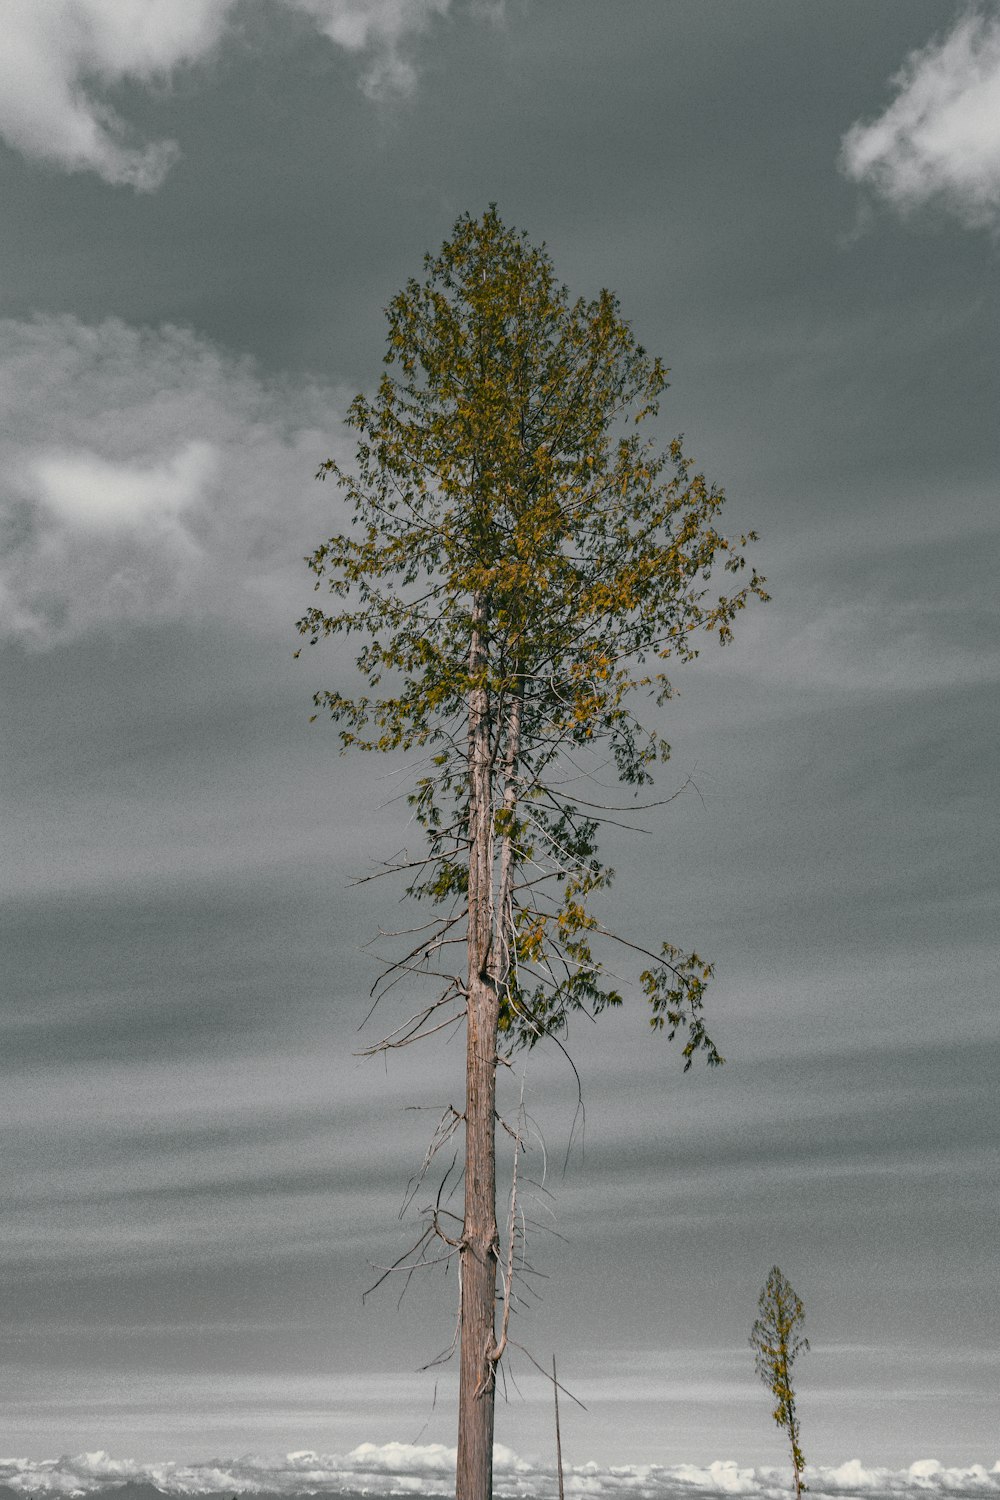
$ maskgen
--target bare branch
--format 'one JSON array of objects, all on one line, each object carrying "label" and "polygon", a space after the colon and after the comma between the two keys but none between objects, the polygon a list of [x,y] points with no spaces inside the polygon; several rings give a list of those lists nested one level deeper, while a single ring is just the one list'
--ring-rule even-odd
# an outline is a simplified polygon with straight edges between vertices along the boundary
[{"label": "bare branch", "polygon": [[378,1043],[355,1054],[359,1056],[372,1056],[392,1050],[397,1050],[423,1040],[442,1030],[465,1020],[465,1011],[463,1010],[426,1030],[420,1030],[419,1027],[428,1012],[418,1022],[411,1032],[394,1040],[385,1037]]},{"label": "bare branch", "polygon": [[[509,1344],[522,1352],[548,1381],[553,1379],[544,1368],[524,1346],[510,1338]],[[581,1401],[562,1383],[558,1382],[558,1388],[583,1410],[588,1410],[585,1404]]]}]

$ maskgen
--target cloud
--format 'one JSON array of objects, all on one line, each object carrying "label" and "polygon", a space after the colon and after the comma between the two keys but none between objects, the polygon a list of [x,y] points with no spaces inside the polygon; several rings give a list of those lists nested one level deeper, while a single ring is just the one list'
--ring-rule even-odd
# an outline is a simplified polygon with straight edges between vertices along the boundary
[{"label": "cloud", "polygon": [[13,0],[6,6],[4,47],[0,53],[0,131],[8,143],[28,156],[59,165],[70,171],[93,170],[110,183],[128,184],[143,192],[159,185],[179,152],[175,142],[134,143],[125,123],[101,96],[108,87],[127,79],[147,84],[165,80],[178,66],[207,57],[218,41],[232,0],[173,0],[170,5],[151,5],[148,0]]},{"label": "cloud", "polygon": [[215,449],[207,442],[190,442],[165,462],[147,467],[111,463],[92,453],[54,454],[36,460],[32,471],[42,505],[69,528],[86,531],[144,527],[159,524],[177,528],[181,514],[200,499],[214,467]]},{"label": "cloud", "polygon": [[[332,1494],[344,1492],[442,1494],[454,1480],[455,1450],[439,1443],[420,1445],[391,1442],[380,1446],[365,1442],[343,1456],[303,1450],[280,1457],[247,1456],[232,1460],[213,1459],[203,1464],[149,1463],[114,1459],[102,1450],[54,1460],[0,1460],[0,1481],[23,1493],[91,1495],[129,1482],[150,1482],[169,1495],[196,1495],[213,1493]],[[581,1497],[621,1494],[678,1500],[682,1497],[773,1496],[786,1488],[785,1470],[743,1467],[732,1461],[717,1461],[707,1465],[624,1465],[611,1467],[588,1463],[566,1468],[565,1487],[567,1495]],[[838,1466],[808,1466],[809,1489],[817,1496],[907,1496],[991,1497],[1000,1494],[1000,1462],[990,1470],[979,1464],[947,1468],[928,1458],[901,1470],[866,1467],[855,1459]],[[526,1461],[499,1443],[494,1449],[494,1489],[499,1496],[549,1498],[559,1493],[553,1467]]]},{"label": "cloud", "polygon": [[369,53],[371,58],[360,79],[364,92],[372,99],[411,92],[416,83],[416,69],[403,49],[409,37],[425,29],[433,18],[447,13],[452,0],[284,0],[287,4],[311,16],[322,33],[339,46],[352,53]]},{"label": "cloud", "polygon": [[[222,42],[238,8],[237,0],[172,0],[166,5],[150,0],[7,0],[4,9],[4,45],[0,52],[0,136],[21,153],[71,172],[93,171],[107,182],[150,192],[159,187],[180,153],[176,141],[141,142],[108,101],[107,90],[124,82],[162,88],[179,68],[207,62]],[[365,58],[359,83],[372,98],[411,91],[417,78],[408,45],[436,18],[448,13],[452,0],[270,0],[309,17],[320,32],[341,49]]]},{"label": "cloud", "polygon": [[280,597],[288,620],[308,596],[307,575],[300,558],[319,539],[336,492],[316,489],[312,477],[339,429],[338,393],[317,385],[268,384],[247,361],[233,360],[190,332],[173,327],[141,331],[114,319],[93,327],[67,316],[0,323],[0,633],[38,646],[150,619],[230,616],[251,622]]},{"label": "cloud", "polygon": [[872,123],[856,122],[842,139],[841,167],[851,179],[869,186],[904,213],[935,202],[971,227],[1000,227],[1000,17],[971,12],[964,15],[944,38],[912,53],[892,81],[898,91],[892,104]]},{"label": "cloud", "polygon": [[[1000,612],[979,585],[977,564],[967,585],[958,585],[949,598],[938,601],[919,594],[919,579],[912,584],[914,598],[881,598],[875,589],[851,598],[818,601],[793,597],[772,607],[765,617],[746,622],[739,659],[720,653],[702,653],[707,670],[724,675],[752,673],[753,682],[769,681],[782,688],[818,694],[832,692],[888,695],[931,692],[996,683],[1000,672],[997,648],[1000,637]],[[928,545],[917,553],[927,559],[924,577],[933,577],[934,555],[946,549]],[[995,534],[982,537],[983,546],[996,546]],[[897,558],[900,573],[910,558]]]}]

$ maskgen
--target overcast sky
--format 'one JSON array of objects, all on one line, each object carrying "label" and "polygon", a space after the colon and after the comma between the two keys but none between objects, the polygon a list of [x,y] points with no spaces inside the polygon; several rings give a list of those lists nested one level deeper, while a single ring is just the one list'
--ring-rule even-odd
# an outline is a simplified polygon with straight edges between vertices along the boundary
[{"label": "overcast sky", "polygon": [[[994,1464],[998,1453],[997,1106],[998,273],[1000,258],[1000,12],[909,0],[7,0],[0,66],[2,233],[0,658],[4,682],[7,994],[2,1020],[1,1450],[35,1459],[101,1448],[128,1459],[193,1461],[304,1448],[342,1455],[364,1443],[454,1444],[453,1367],[419,1372],[452,1338],[453,1279],[360,1296],[414,1233],[397,1215],[435,1116],[461,1093],[461,1046],[412,1051],[387,1069],[356,1057],[373,963],[363,944],[398,915],[392,890],[348,883],[406,842],[407,763],[339,759],[332,728],[308,723],[311,694],[344,671],[337,647],[293,655],[296,618],[313,600],[302,558],[341,523],[335,491],[312,479],[319,461],[352,452],[340,420],[351,396],[379,377],[386,302],[464,213],[488,205],[547,247],[573,294],[613,287],[640,340],[673,370],[660,423],[729,494],[728,529],[756,526],[773,602],[741,619],[735,644],[682,670],[674,702],[650,713],[675,747],[661,787],[697,783],[637,835],[609,840],[616,918],[638,938],[665,936],[716,961],[709,1016],[727,1067],[686,1074],[633,995],[623,1014],[570,1031],[588,1112],[562,1170],[574,1122],[574,1081],[559,1053],[530,1057],[523,1089],[548,1153],[531,1256],[546,1277],[516,1336],[587,1404],[562,1411],[568,1463],[781,1465],[784,1451],[746,1342],[760,1286],[776,1261],[804,1300],[812,1348],[797,1367],[803,1449],[816,1465]],[[518,1353],[496,1436],[528,1464],[551,1463],[549,1391]],[[446,1488],[437,1448],[406,1461],[414,1485]]]}]

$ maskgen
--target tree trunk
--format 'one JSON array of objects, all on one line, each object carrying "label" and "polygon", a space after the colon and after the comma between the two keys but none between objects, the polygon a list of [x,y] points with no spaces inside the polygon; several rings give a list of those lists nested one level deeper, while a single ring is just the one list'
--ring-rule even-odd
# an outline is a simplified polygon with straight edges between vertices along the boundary
[{"label": "tree trunk", "polygon": [[798,1440],[799,1434],[794,1402],[790,1400],[788,1426],[792,1453],[794,1489],[796,1500],[801,1500],[803,1489],[801,1477],[802,1458]]},{"label": "tree trunk", "polygon": [[470,667],[474,680],[469,696],[468,752],[469,796],[469,909],[467,943],[467,1032],[465,1204],[461,1250],[459,1427],[456,1481],[457,1500],[491,1500],[495,1387],[495,1310],[498,1243],[496,1207],[495,1115],[498,991],[489,971],[493,931],[493,824],[489,697],[485,685],[476,685],[475,676],[484,666],[485,604],[479,595],[474,602]]}]

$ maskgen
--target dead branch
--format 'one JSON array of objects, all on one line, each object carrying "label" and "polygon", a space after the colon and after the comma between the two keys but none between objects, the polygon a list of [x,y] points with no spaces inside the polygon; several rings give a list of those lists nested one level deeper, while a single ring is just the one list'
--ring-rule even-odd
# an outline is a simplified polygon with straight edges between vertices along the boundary
[{"label": "dead branch", "polygon": [[[488,1357],[492,1369],[500,1361],[507,1345],[514,1275],[514,1251],[517,1226],[518,1202],[517,1192],[519,1155],[521,1146],[520,1127],[514,1135],[514,1152],[510,1201],[507,1258],[504,1271],[501,1332],[499,1340],[495,1341]],[[520,1113],[523,1118],[523,1080]]]},{"label": "dead branch", "polygon": [[[525,1347],[511,1338],[509,1344],[520,1350],[548,1381],[554,1379]],[[561,1382],[557,1382],[558,1388],[584,1411],[588,1410],[585,1404],[581,1401]]]},{"label": "dead branch", "polygon": [[[428,1144],[421,1166],[418,1171],[410,1180],[399,1214],[402,1219],[423,1181],[437,1153],[451,1138],[464,1116],[449,1104],[441,1116]],[[457,1158],[457,1154],[442,1181],[438,1196],[438,1204],[445,1184],[454,1168]]]},{"label": "dead branch", "polygon": [[429,1012],[422,1017],[411,1033],[393,1040],[384,1037],[379,1043],[353,1054],[357,1056],[372,1056],[392,1050],[397,1050],[419,1041],[423,1041],[437,1032],[450,1026],[458,1024],[466,1018],[466,1012],[462,1010],[427,1030],[419,1029]]}]

